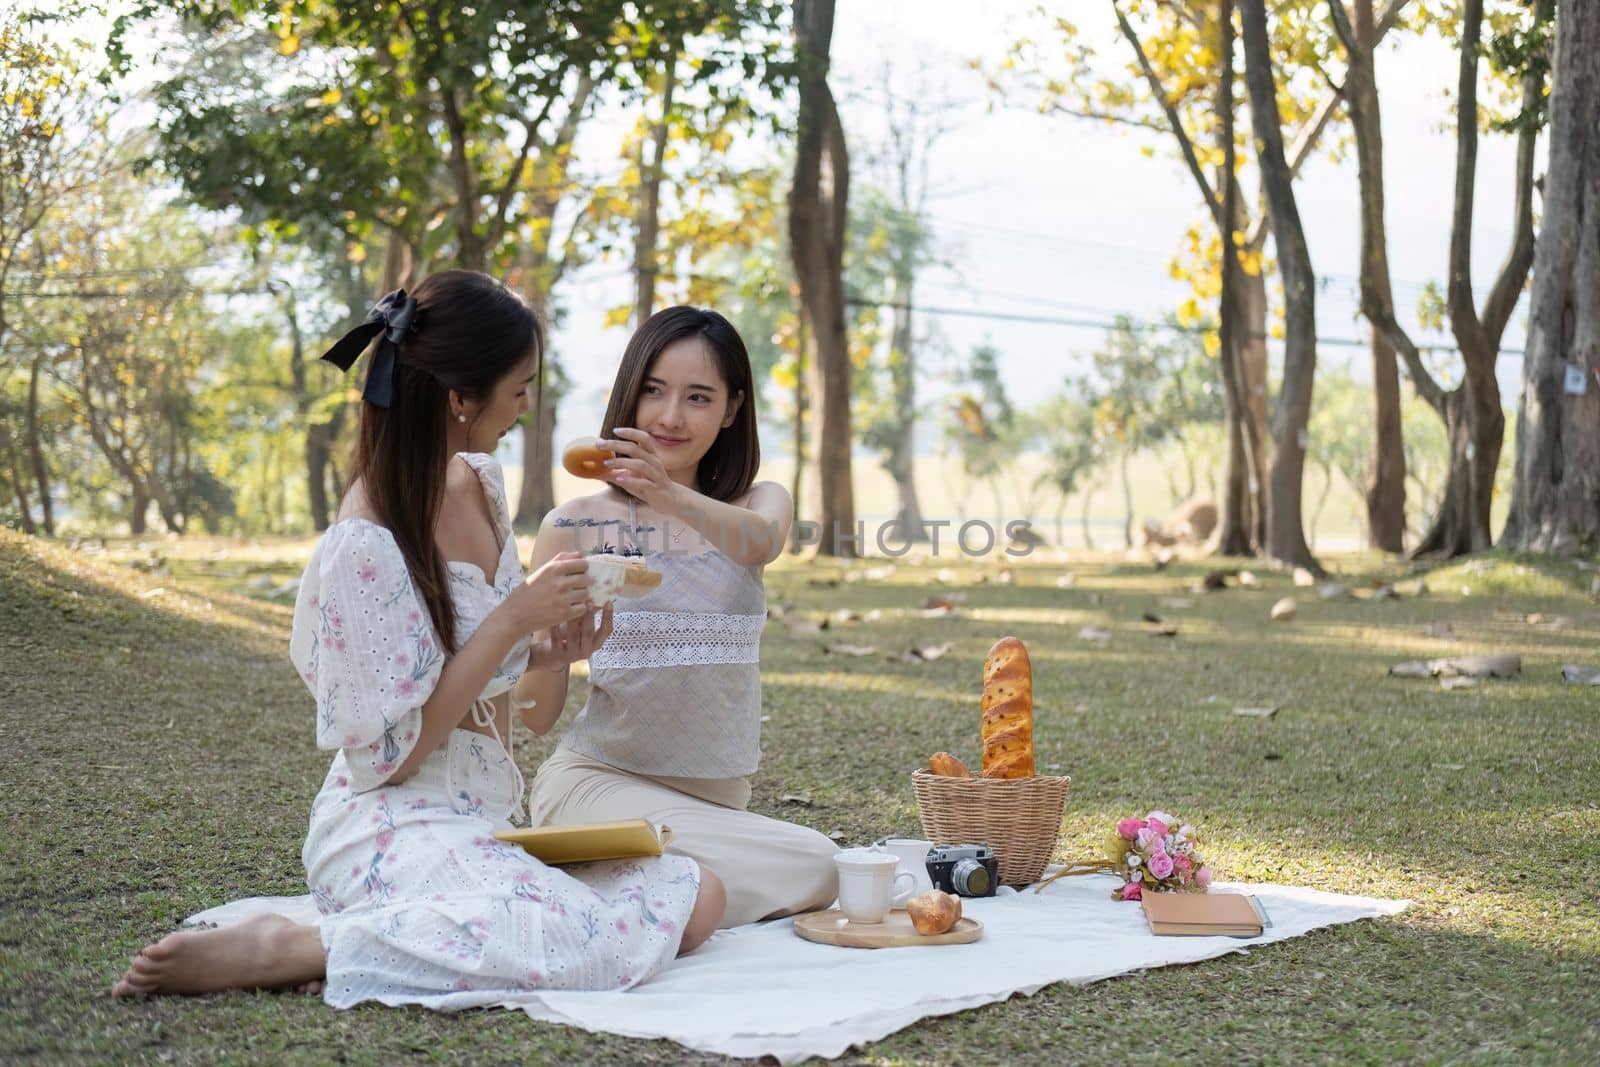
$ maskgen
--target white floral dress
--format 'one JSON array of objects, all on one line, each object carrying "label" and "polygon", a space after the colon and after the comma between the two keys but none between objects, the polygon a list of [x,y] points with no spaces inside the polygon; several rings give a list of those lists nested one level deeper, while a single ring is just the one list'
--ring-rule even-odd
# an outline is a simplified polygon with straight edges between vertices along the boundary
[{"label": "white floral dress", "polygon": [[[674,958],[698,890],[699,867],[684,856],[553,868],[494,838],[519,807],[521,788],[513,759],[496,738],[459,728],[400,785],[381,784],[414,747],[424,705],[446,662],[402,556],[386,527],[352,518],[333,525],[315,548],[301,583],[292,628],[290,657],[317,701],[317,745],[338,752],[313,806],[303,857],[327,956],[326,1002],[340,1008],[371,1000],[452,1010],[507,1002],[523,991],[546,989],[625,989],[647,978]],[[503,549],[492,578],[468,563],[449,563],[459,646],[522,579],[499,466],[488,455],[462,454],[481,480]],[[526,641],[509,654],[479,700],[502,694],[514,683],[528,654]]]}]

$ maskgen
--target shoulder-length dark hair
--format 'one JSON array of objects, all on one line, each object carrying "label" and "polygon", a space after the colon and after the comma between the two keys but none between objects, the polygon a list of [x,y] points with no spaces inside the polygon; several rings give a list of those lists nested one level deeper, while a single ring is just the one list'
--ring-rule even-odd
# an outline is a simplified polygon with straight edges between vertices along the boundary
[{"label": "shoulder-length dark hair", "polygon": [[360,480],[372,511],[393,536],[428,611],[442,649],[449,655],[456,650],[456,622],[445,561],[433,536],[444,498],[448,462],[447,430],[451,390],[468,400],[482,401],[530,355],[542,362],[543,336],[538,318],[527,300],[487,274],[447,270],[425,278],[412,293],[418,303],[413,328],[399,345],[391,406],[384,409],[364,400],[350,483]]},{"label": "shoulder-length dark hair", "polygon": [[723,428],[697,468],[699,491],[720,501],[731,501],[743,495],[752,483],[761,463],[756,419],[752,369],[745,344],[732,324],[716,311],[688,306],[673,306],[655,313],[634,333],[625,350],[604,417],[601,435],[611,437],[617,426],[634,427],[643,384],[660,352],[676,341],[697,336],[706,341],[731,398],[743,395],[732,424]]}]

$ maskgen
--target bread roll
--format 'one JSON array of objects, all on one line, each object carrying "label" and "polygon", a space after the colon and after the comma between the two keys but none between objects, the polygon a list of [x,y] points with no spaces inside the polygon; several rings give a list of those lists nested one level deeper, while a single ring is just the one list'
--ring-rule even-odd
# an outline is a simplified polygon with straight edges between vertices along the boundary
[{"label": "bread roll", "polygon": [[593,437],[580,437],[569,443],[562,452],[562,464],[567,471],[577,477],[604,478],[608,472],[604,462],[615,457],[615,453],[598,445],[598,439]]},{"label": "bread roll", "polygon": [[982,774],[984,778],[1018,779],[1034,777],[1033,716],[1031,667],[1025,646],[1016,637],[1004,637],[993,646],[983,665],[984,684],[981,704]]},{"label": "bread roll", "polygon": [[946,752],[938,752],[929,757],[929,767],[933,774],[943,776],[965,778],[972,777],[971,772],[961,760]]},{"label": "bread roll", "polygon": [[944,933],[953,928],[960,919],[962,914],[961,901],[956,895],[934,890],[912,898],[907,902],[906,909],[916,931],[923,935],[936,935]]}]

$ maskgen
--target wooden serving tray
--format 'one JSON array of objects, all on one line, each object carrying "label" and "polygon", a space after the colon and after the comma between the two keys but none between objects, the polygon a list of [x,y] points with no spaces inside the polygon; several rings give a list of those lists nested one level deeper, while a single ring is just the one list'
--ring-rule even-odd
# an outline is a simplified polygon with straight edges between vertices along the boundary
[{"label": "wooden serving tray", "polygon": [[874,924],[850,923],[836,907],[825,911],[808,913],[795,918],[795,932],[803,938],[818,943],[845,947],[874,949],[879,948],[949,945],[975,942],[982,936],[983,924],[974,918],[963,916],[950,931],[936,935],[923,935],[916,931],[907,912],[902,909],[892,910],[882,922]]}]

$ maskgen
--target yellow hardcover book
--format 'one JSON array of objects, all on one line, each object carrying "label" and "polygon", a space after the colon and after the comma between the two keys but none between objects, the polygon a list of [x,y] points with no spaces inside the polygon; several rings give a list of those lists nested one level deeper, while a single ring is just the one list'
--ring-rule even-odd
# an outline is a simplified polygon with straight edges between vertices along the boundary
[{"label": "yellow hardcover book", "polygon": [[568,826],[551,826],[500,831],[495,835],[498,839],[519,845],[544,863],[556,865],[661,855],[671,838],[671,829],[664,825],[658,827],[645,819],[634,819],[613,822]]}]

